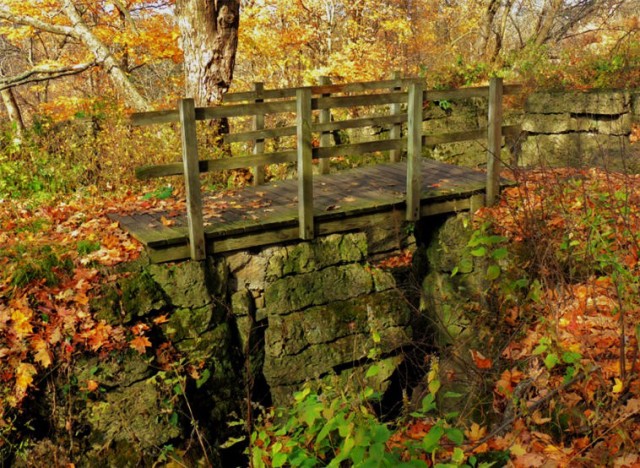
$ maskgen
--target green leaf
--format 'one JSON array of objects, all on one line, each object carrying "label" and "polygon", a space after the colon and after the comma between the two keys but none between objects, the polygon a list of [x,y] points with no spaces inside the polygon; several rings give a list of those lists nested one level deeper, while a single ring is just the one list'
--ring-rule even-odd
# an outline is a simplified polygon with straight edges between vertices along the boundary
[{"label": "green leaf", "polygon": [[286,453],[278,453],[273,456],[272,461],[272,465],[274,468],[278,468],[283,466],[287,463],[287,459],[288,457]]},{"label": "green leaf", "polygon": [[452,442],[457,445],[459,445],[463,444],[464,440],[464,433],[459,429],[455,428],[451,428],[446,430],[446,435],[448,439]]},{"label": "green leaf", "polygon": [[441,387],[441,382],[437,379],[435,379],[428,383],[428,387],[429,391],[432,395],[435,395]]},{"label": "green leaf", "polygon": [[373,343],[378,344],[381,342],[381,338],[379,333],[376,331],[375,330],[372,334]]},{"label": "green leaf", "polygon": [[311,390],[307,387],[306,386],[303,390],[294,393],[294,398],[296,402],[300,402],[304,400],[309,394]]},{"label": "green leaf", "polygon": [[366,378],[370,378],[375,376],[379,374],[379,370],[380,370],[378,365],[372,365],[367,371],[365,376]]},{"label": "green leaf", "polygon": [[486,255],[487,251],[486,247],[483,246],[473,250],[470,252],[472,256],[477,257],[482,257]]},{"label": "green leaf", "polygon": [[430,430],[425,436],[422,442],[422,446],[425,451],[430,454],[434,452],[439,446],[440,441],[445,432],[444,428],[439,425],[434,425]]},{"label": "green leaf", "polygon": [[457,266],[455,266],[452,271],[451,273],[451,277],[455,277],[458,273],[459,271],[459,267]]},{"label": "green leaf", "polygon": [[461,393],[459,393],[451,391],[447,391],[444,395],[444,398],[459,398],[463,396]]},{"label": "green leaf", "polygon": [[469,273],[474,270],[473,269],[473,261],[469,258],[464,258],[460,260],[459,268],[459,272],[462,273]]},{"label": "green leaf", "polygon": [[538,355],[542,354],[548,350],[548,346],[544,344],[540,344],[532,351],[532,355]]},{"label": "green leaf", "polygon": [[508,249],[503,247],[503,248],[496,249],[496,250],[492,252],[491,257],[495,260],[500,260],[504,258],[508,255]]},{"label": "green leaf", "polygon": [[501,272],[501,268],[497,265],[490,265],[487,270],[486,277],[488,280],[492,281],[496,279],[500,276]]},{"label": "green leaf", "polygon": [[435,409],[436,407],[435,398],[435,394],[431,393],[429,394],[423,398],[422,403],[422,411],[423,413],[427,413]]},{"label": "green leaf", "polygon": [[458,447],[454,447],[453,453],[451,457],[452,461],[458,465],[461,465],[464,460],[465,456],[464,451]]},{"label": "green leaf", "polygon": [[391,435],[390,431],[384,424],[380,424],[375,427],[372,439],[373,442],[381,444],[387,442]]},{"label": "green leaf", "polygon": [[582,358],[581,353],[568,351],[563,353],[562,358],[563,363],[572,364],[578,363]]},{"label": "green leaf", "polygon": [[558,358],[557,354],[553,353],[549,353],[544,360],[545,366],[550,370],[558,364],[560,363],[560,359]]},{"label": "green leaf", "polygon": [[201,376],[200,377],[196,382],[196,386],[198,389],[207,382],[207,381],[210,377],[210,371],[208,368],[203,371]]}]

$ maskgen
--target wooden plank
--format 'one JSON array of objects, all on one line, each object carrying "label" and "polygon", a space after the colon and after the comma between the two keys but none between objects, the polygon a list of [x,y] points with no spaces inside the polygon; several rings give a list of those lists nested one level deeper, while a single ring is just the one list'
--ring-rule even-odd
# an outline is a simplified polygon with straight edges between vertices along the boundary
[{"label": "wooden plank", "polygon": [[357,128],[374,127],[383,127],[395,125],[399,125],[407,121],[407,113],[396,115],[380,116],[352,119],[342,121],[332,122],[325,124],[313,124],[313,132],[321,132],[341,130]]},{"label": "wooden plank", "polygon": [[488,113],[488,128],[487,171],[486,202],[488,206],[494,205],[499,195],[500,185],[499,181],[500,165],[500,160],[502,144],[502,121],[503,113],[502,109],[503,91],[503,82],[502,78],[493,77],[490,81],[489,106]]},{"label": "wooden plank", "polygon": [[260,140],[258,139],[276,138],[296,135],[296,126],[289,126],[287,127],[282,127],[249,131],[222,135],[225,143],[242,142]]},{"label": "wooden plank", "polygon": [[[398,80],[394,79],[392,80],[387,80],[367,82],[361,82],[342,84],[321,85],[306,87],[289,88],[273,90],[265,90],[264,95],[264,99],[279,99],[295,97],[297,89],[310,89],[313,95],[344,93],[354,93],[379,90],[385,90],[391,88],[408,86],[412,79],[402,79]],[[224,96],[224,103],[252,101],[256,98],[252,90],[247,92],[231,93]]]},{"label": "wooden plank", "polygon": [[[196,108],[196,120],[215,119],[225,117],[286,112],[294,112],[294,107],[293,101],[276,102],[264,103],[263,107],[244,107],[252,105],[229,106],[225,103],[237,103],[256,100],[258,95],[255,91],[227,94],[224,98],[224,105],[213,108]],[[294,98],[298,89],[311,89],[313,95],[321,94],[363,92],[408,86],[412,79],[394,79],[373,82],[327,85],[304,88],[292,88],[272,90],[263,90],[262,95],[263,100]],[[484,87],[466,88],[451,90],[426,90],[425,100],[434,101],[464,99],[474,97],[488,97],[489,87]],[[131,114],[131,125],[135,126],[179,122],[179,113],[174,110],[157,111]],[[520,93],[523,89],[521,85],[514,84],[503,86],[503,95],[512,95]],[[362,99],[358,99],[354,105],[374,105],[363,103]],[[404,97],[400,96],[401,102],[406,102],[406,94]],[[321,101],[323,105],[327,105],[327,101]],[[331,104],[327,107],[336,107]],[[402,95],[405,93],[392,93]]]},{"label": "wooden plank", "polygon": [[317,110],[319,109],[355,107],[362,106],[376,106],[397,103],[407,103],[407,93],[399,92],[395,93],[374,94],[370,94],[351,96],[338,96],[314,98],[312,101],[312,109]]},{"label": "wooden plank", "polygon": [[314,235],[313,208],[313,183],[312,160],[312,136],[311,127],[312,123],[311,96],[311,89],[298,89],[296,95],[297,113],[296,117],[297,135],[297,156],[298,178],[298,200],[299,222],[299,235],[301,239],[306,240],[313,239]]},{"label": "wooden plank", "polygon": [[[390,130],[389,139],[402,139],[402,123],[394,123]],[[401,158],[402,152],[401,150],[394,150],[396,149],[390,151],[389,158],[391,162],[399,162]],[[401,104],[397,103],[392,103],[390,109],[392,116],[397,117],[401,115]],[[400,79],[401,74],[398,70],[393,73],[393,79],[396,80]],[[392,89],[395,93],[401,91],[401,87],[395,87]]]},{"label": "wooden plank", "polygon": [[406,218],[409,221],[417,221],[420,217],[421,172],[420,167],[422,156],[422,119],[423,87],[421,82],[416,82],[411,84],[409,88],[408,109],[407,161]]},{"label": "wooden plank", "polygon": [[[260,185],[264,183],[265,175],[265,170],[263,165],[255,165],[253,168],[253,185]],[[253,118],[252,126],[254,131],[258,131],[264,129],[265,121],[265,116],[262,114],[255,114]],[[264,90],[264,83],[254,83],[254,90],[256,97],[255,102],[257,103],[264,102],[262,98]],[[254,142],[253,149],[253,155],[264,154],[264,139],[257,138]]]},{"label": "wooden plank", "polygon": [[[321,133],[319,144],[320,148],[327,148],[331,146],[331,134],[326,130]],[[331,122],[331,113],[330,109],[322,109],[319,113],[319,124],[326,124]],[[322,158],[319,163],[319,169],[321,174],[328,174],[330,169],[329,162],[330,164],[329,158]],[[324,86],[325,85],[331,85],[331,79],[327,76],[321,76],[319,79],[319,84]],[[328,94],[322,94],[322,97],[328,97],[331,95],[327,93]]]},{"label": "wooden plank", "polygon": [[[202,160],[198,162],[199,171],[200,173],[252,167],[259,164],[263,165],[284,163],[296,161],[296,151],[293,150],[278,152],[266,153],[259,155],[225,158],[210,160]],[[163,165],[147,166],[136,169],[136,177],[141,180],[169,176],[184,174],[184,169],[182,163],[173,163]]]},{"label": "wooden plank", "polygon": [[295,101],[268,102],[232,105],[224,105],[215,107],[197,108],[197,120],[207,120],[233,117],[250,116],[258,114],[269,114],[291,112],[296,112]]},{"label": "wooden plank", "polygon": [[121,227],[131,234],[138,241],[145,245],[151,245],[164,246],[179,243],[185,243],[189,237],[171,229],[158,230],[150,226],[148,220],[144,218],[139,214],[128,216],[121,216],[110,213],[109,218],[120,223]]},{"label": "wooden plank", "polygon": [[147,125],[179,122],[179,112],[175,110],[165,110],[161,111],[157,111],[137,113],[133,113],[130,118],[130,121],[133,126],[140,126]]},{"label": "wooden plank", "polygon": [[313,148],[312,150],[313,158],[326,158],[341,155],[347,155],[352,156],[370,153],[380,151],[385,151],[393,149],[401,149],[404,144],[403,140],[378,140],[368,142],[340,145],[324,148]]},{"label": "wooden plank", "polygon": [[197,143],[195,109],[194,99],[181,99],[179,103],[179,109],[181,128],[181,134],[187,206],[188,229],[191,259],[198,261],[202,260],[206,257],[201,191],[200,187]]}]

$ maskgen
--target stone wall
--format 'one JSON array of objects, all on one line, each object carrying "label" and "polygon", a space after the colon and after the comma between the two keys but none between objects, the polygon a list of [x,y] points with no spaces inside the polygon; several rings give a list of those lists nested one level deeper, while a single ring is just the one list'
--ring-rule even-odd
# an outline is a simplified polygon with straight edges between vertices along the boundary
[{"label": "stone wall", "polygon": [[[537,92],[528,96],[523,110],[518,105],[505,108],[504,125],[522,125],[522,132],[519,137],[504,142],[502,160],[509,164],[515,163],[520,166],[537,166],[541,165],[581,167],[595,165],[606,165],[614,169],[640,170],[640,151],[628,141],[633,123],[640,123],[640,90],[599,90],[588,92]],[[428,104],[423,130],[427,135],[475,130],[487,127],[487,101],[483,99],[469,99],[453,102],[432,102]],[[472,167],[484,167],[486,163],[486,139],[437,145],[433,148],[425,148],[425,156],[448,163]]]},{"label": "stone wall", "polygon": [[[307,380],[327,376],[339,370],[357,368],[373,347],[377,346],[388,359],[372,385],[382,387],[397,365],[399,350],[410,342],[409,310],[391,274],[367,265],[370,253],[365,232],[324,237],[310,242],[267,248],[255,253],[241,252],[228,256],[232,293],[231,302],[243,349],[251,350],[255,369],[261,369],[275,404],[286,404],[295,389]],[[373,342],[374,333],[381,338],[377,344]]]},{"label": "stone wall", "polygon": [[638,165],[637,156],[630,152],[629,136],[634,122],[640,121],[640,92],[612,90],[609,91],[575,92],[546,92],[534,93],[528,97],[522,124],[522,129],[526,134],[519,161],[520,166],[542,165],[582,167],[596,165],[605,165],[619,170],[623,163],[636,171]]}]

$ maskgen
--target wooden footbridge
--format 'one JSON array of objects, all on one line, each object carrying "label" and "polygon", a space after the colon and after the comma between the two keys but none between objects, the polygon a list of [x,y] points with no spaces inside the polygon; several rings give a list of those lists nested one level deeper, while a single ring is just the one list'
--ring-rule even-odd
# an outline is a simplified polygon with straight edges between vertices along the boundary
[{"label": "wooden footbridge", "polygon": [[[258,83],[253,91],[226,95],[223,106],[196,109],[191,99],[180,100],[178,110],[133,114],[133,123],[139,125],[180,122],[184,161],[178,163],[140,168],[136,173],[141,179],[183,174],[187,196],[185,213],[166,222],[168,213],[157,212],[110,216],[146,246],[152,263],[188,259],[202,260],[206,255],[279,243],[333,233],[362,229],[393,217],[399,223],[437,214],[469,210],[494,202],[500,189],[499,158],[503,135],[518,132],[518,128],[502,126],[502,95],[517,92],[517,86],[503,86],[501,79],[492,79],[489,87],[444,91],[425,91],[420,79],[395,79],[386,81],[341,85],[323,84],[306,88],[266,90]],[[423,135],[423,102],[461,99],[472,97],[489,97],[488,129],[437,135]],[[241,116],[252,117],[253,130],[223,135],[226,143],[252,142],[252,155],[208,160],[198,160],[196,137],[196,121]],[[487,138],[487,172],[483,172],[424,159],[422,153],[424,145]],[[199,173],[253,167],[255,185],[226,195],[201,193]],[[328,157],[389,151],[390,162],[329,174]],[[330,146],[331,131],[371,127],[389,128],[389,138]],[[265,164],[297,163],[297,179],[263,183]],[[333,121],[330,109],[356,107],[383,109],[378,115]],[[295,136],[295,149],[265,153],[265,139]],[[295,114],[295,126],[265,128],[265,116],[278,113]],[[313,159],[318,161],[318,174],[314,175]]]}]

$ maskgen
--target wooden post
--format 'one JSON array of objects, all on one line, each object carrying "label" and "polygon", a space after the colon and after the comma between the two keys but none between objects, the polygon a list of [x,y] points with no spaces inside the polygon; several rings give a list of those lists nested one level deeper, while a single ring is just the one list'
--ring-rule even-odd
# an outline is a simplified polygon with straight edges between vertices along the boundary
[{"label": "wooden post", "polygon": [[502,108],[503,92],[503,82],[502,78],[493,77],[490,81],[488,111],[488,140],[487,163],[486,204],[490,206],[494,205],[498,197],[500,188],[499,178],[500,176],[500,161],[502,142],[502,120],[503,112]]},{"label": "wooden post", "polygon": [[[264,166],[255,166],[253,169],[253,185],[255,186],[263,184],[265,179],[265,170]],[[252,130],[260,130],[264,129],[265,123],[265,119],[263,114],[257,114],[253,116]],[[263,96],[264,84],[259,82],[253,83],[256,96],[255,103],[259,103],[264,102]],[[253,155],[264,153],[264,139],[255,139],[253,147]]]},{"label": "wooden post", "polygon": [[186,196],[190,253],[192,260],[202,260],[206,257],[202,201],[200,186],[196,129],[195,106],[193,99],[181,99],[178,104],[180,121]]},{"label": "wooden post", "polygon": [[[394,124],[390,130],[389,139],[397,139],[402,138],[402,124]],[[399,162],[402,154],[402,150],[391,150],[389,155],[390,157],[390,162]],[[399,115],[401,112],[401,103],[392,103],[390,110],[392,115]],[[401,78],[401,72],[395,71],[392,76],[393,80],[397,80]],[[395,93],[401,91],[401,87],[394,87],[393,90]]]},{"label": "wooden post", "polygon": [[[320,158],[319,163],[320,174],[328,174],[330,171],[330,162],[329,158]],[[319,113],[319,123],[330,123],[331,119],[331,113],[330,109],[322,109]],[[326,131],[321,133],[320,140],[320,147],[329,147],[331,144],[331,136],[330,132]],[[319,85],[331,85],[331,79],[327,76],[321,76],[319,79]],[[329,97],[331,94],[323,94],[322,97]]]},{"label": "wooden post", "polygon": [[308,240],[313,239],[314,235],[313,204],[313,182],[312,159],[312,137],[311,126],[312,122],[311,101],[311,91],[308,87],[296,90],[296,105],[297,113],[296,117],[297,153],[298,187],[299,237],[304,240]]},{"label": "wooden post", "polygon": [[409,85],[408,98],[408,124],[407,147],[407,160],[406,219],[409,221],[417,221],[420,217],[421,185],[422,125],[423,83],[420,81],[415,81]]}]

